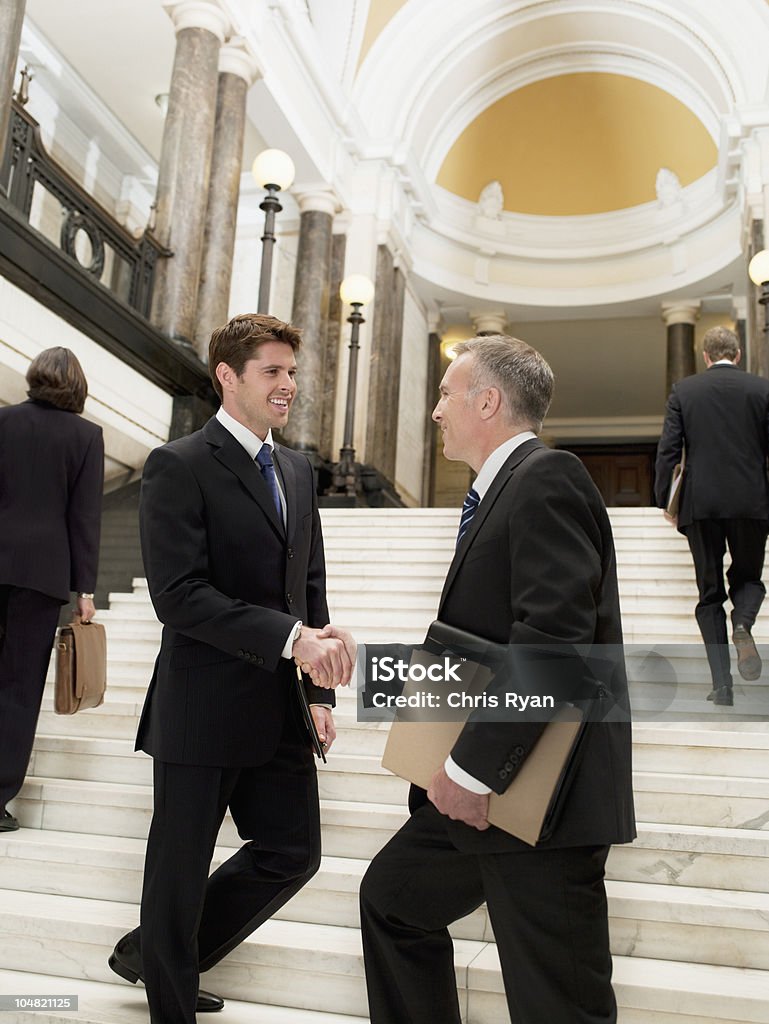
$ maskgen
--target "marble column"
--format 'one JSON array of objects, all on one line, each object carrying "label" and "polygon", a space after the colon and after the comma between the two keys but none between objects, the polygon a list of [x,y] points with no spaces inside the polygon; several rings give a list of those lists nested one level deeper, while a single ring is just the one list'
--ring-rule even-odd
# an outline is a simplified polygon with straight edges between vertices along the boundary
[{"label": "marble column", "polygon": [[667,327],[667,351],[666,396],[670,394],[673,384],[685,377],[694,374],[697,370],[694,346],[694,325],[699,316],[700,306],[699,300],[662,304],[662,317]]},{"label": "marble column", "polygon": [[482,312],[471,312],[470,315],[474,328],[476,336],[480,336],[503,335],[507,334],[507,315],[502,309]]},{"label": "marble column", "polygon": [[435,480],[436,460],[439,450],[440,429],[432,420],[432,413],[438,400],[441,375],[441,338],[437,330],[438,324],[434,323],[435,329],[431,330],[428,337],[428,368],[426,386],[426,406],[422,495],[422,506],[431,507],[435,500]]},{"label": "marble column", "polygon": [[[746,311],[749,361],[744,364],[746,369],[760,376],[769,377],[769,332],[767,332],[767,307],[761,304],[762,289],[748,278],[749,300]],[[764,238],[764,221],[757,218],[751,223],[746,264],[765,247]]]},{"label": "marble column", "polygon": [[322,457],[331,461],[336,461],[339,453],[333,448],[334,426],[340,348],[342,337],[344,306],[340,294],[340,288],[344,276],[347,236],[343,233],[334,233],[332,237],[328,313],[325,328],[325,350],[320,439],[319,449]]},{"label": "marble column", "polygon": [[366,441],[366,463],[380,471],[391,483],[395,483],[398,425],[398,411],[400,384],[405,278],[401,270],[395,266],[393,256],[386,245],[378,245],[377,257],[368,400],[368,411]]},{"label": "marble column", "polygon": [[228,315],[246,115],[246,99],[248,90],[259,75],[259,67],[245,40],[236,38],[225,44],[219,52],[219,68],[214,138],[204,236],[195,331],[195,347],[201,359],[206,362],[211,332],[226,322]]},{"label": "marble column", "polygon": [[212,0],[164,0],[164,4],[174,23],[176,34],[176,49],[161,154],[157,186],[155,235],[161,243],[172,251],[173,256],[158,261],[151,316],[152,323],[173,339],[188,344],[194,339],[198,292],[215,123],[219,51],[229,29],[226,13]]},{"label": "marble column", "polygon": [[0,161],[4,152],[10,118],[14,79],[19,50],[26,0],[3,0],[0,4]]},{"label": "marble column", "polygon": [[329,301],[333,217],[338,204],[334,196],[327,188],[301,193],[297,196],[300,213],[300,226],[291,321],[302,330],[302,346],[297,355],[299,386],[288,426],[284,435],[291,446],[316,458],[320,447],[324,373],[324,360]]}]

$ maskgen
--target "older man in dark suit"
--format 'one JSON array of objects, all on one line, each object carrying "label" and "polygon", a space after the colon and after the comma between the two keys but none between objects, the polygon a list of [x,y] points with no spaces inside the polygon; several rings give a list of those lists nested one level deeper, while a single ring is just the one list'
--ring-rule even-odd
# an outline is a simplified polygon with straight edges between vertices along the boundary
[{"label": "older man in dark suit", "polygon": [[[372,1024],[460,1024],[449,925],[486,901],[498,946],[511,1018],[517,1024],[609,1024],[617,1019],[612,988],[604,866],[610,844],[634,839],[630,724],[626,719],[588,724],[579,768],[552,835],[533,848],[487,823],[489,792],[502,793],[510,786],[544,729],[545,722],[468,722],[428,790],[412,793],[412,817],[370,865],[361,888],[363,943]],[[603,501],[581,463],[569,453],[548,450],[536,437],[550,402],[554,376],[542,356],[523,342],[499,336],[462,343],[440,386],[440,399],[432,416],[442,430],[445,457],[467,462],[478,474],[463,507],[456,552],[443,589],[438,615],[442,622],[497,643],[572,650],[572,645],[622,644],[613,540]],[[626,680],[620,658],[609,684],[619,707],[627,705]],[[510,691],[526,692],[526,680],[509,679]]]},{"label": "older man in dark suit", "polygon": [[733,690],[724,604],[727,596],[724,584],[723,559],[728,545],[732,561],[727,574],[732,611],[733,640],[738,654],[738,671],[748,681],[760,677],[761,663],[751,632],[766,591],[761,580],[769,521],[769,481],[767,477],[767,457],[769,453],[769,380],[739,370],[740,350],[736,334],[721,325],[706,332],[703,341],[706,372],[679,380],[669,397],[664,425],[657,453],[655,493],[658,507],[666,507],[673,470],[685,449],[685,468],[676,527],[686,535],[693,557],[699,593],[695,614],[707,651],[713,686],[708,698],[718,705],[733,705]]},{"label": "older man in dark suit", "polygon": [[[223,406],[202,430],[153,451],[145,466],[141,502],[142,547],[151,597],[165,630],[139,728],[137,747],[154,756],[154,812],[147,848],[140,928],[117,944],[109,965],[125,979],[144,979],[153,1023],[194,1024],[196,1010],[220,1010],[221,999],[198,991],[198,974],[214,965],[298,891],[320,866],[320,834],[316,774],[309,736],[300,712],[294,658],[313,674],[305,689],[321,740],[329,747],[334,737],[331,687],[349,682],[355,650],[347,633],[328,636],[323,545],[311,465],[306,457],[274,443],[271,431],[285,427],[296,391],[296,352],[301,340],[297,329],[270,316],[243,314],[212,334],[209,369]],[[207,879],[217,833],[228,807],[245,845]]]}]

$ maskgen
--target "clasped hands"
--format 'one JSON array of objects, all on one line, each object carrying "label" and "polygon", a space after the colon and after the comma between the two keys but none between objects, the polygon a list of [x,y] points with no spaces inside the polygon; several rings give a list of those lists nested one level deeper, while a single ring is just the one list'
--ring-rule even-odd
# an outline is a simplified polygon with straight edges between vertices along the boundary
[{"label": "clasped hands", "polygon": [[356,660],[356,644],[350,632],[339,627],[328,624],[321,630],[303,626],[300,636],[293,645],[292,653],[296,664],[308,675],[316,686],[329,689],[349,685]]}]

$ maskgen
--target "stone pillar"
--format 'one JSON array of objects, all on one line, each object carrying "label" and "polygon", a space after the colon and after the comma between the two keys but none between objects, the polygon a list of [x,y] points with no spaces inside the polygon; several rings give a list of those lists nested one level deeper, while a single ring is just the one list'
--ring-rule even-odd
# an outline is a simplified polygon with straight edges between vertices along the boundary
[{"label": "stone pillar", "polygon": [[4,152],[10,118],[14,79],[19,50],[26,0],[3,0],[0,4],[0,162]]},{"label": "stone pillar", "polygon": [[219,68],[214,137],[195,328],[195,347],[201,359],[206,362],[211,332],[226,322],[228,314],[246,115],[246,99],[248,90],[258,76],[259,68],[244,39],[236,38],[225,44],[219,52]]},{"label": "stone pillar", "polygon": [[328,189],[299,193],[300,226],[291,322],[302,330],[303,337],[302,346],[297,355],[299,387],[285,436],[291,446],[316,458],[320,447],[324,373],[324,356],[329,305],[329,284],[332,248],[332,223],[338,202]]},{"label": "stone pillar", "polygon": [[151,317],[154,325],[175,340],[190,343],[195,336],[195,323],[206,210],[208,197],[216,106],[219,51],[229,27],[226,15],[213,0],[163,0],[176,29],[176,47],[158,176],[155,234],[161,243],[173,251],[173,257],[158,260]]},{"label": "stone pillar", "polygon": [[339,350],[342,343],[342,331],[344,307],[340,294],[340,288],[344,276],[347,236],[343,233],[335,233],[332,237],[331,262],[329,278],[329,293],[328,314],[325,327],[325,351],[320,440],[320,452],[323,457],[333,462],[337,460],[339,453],[333,447],[334,427],[334,417],[336,405],[337,381],[339,366]]},{"label": "stone pillar", "polygon": [[697,373],[694,333],[694,326],[699,314],[701,304],[697,301],[684,301],[675,303],[662,304],[662,317],[667,327],[667,352],[666,397],[670,394],[673,384],[685,377]]},{"label": "stone pillar", "polygon": [[368,414],[366,438],[366,462],[384,475],[391,483],[395,483],[395,472],[398,426],[398,412],[405,289],[405,278],[401,270],[395,267],[393,256],[387,246],[379,244],[377,252],[376,276],[368,400]]},{"label": "stone pillar", "polygon": [[[759,376],[769,377],[769,340],[767,336],[767,307],[760,303],[762,292],[761,286],[756,286],[748,277],[748,285],[750,300],[746,306],[749,360],[744,367]],[[746,264],[759,252],[764,248],[764,220],[755,218],[751,223]]]},{"label": "stone pillar", "polygon": [[503,309],[481,312],[471,312],[470,317],[473,323],[476,336],[506,335],[507,331],[507,316]]},{"label": "stone pillar", "polygon": [[436,460],[438,453],[440,433],[439,427],[432,421],[432,413],[438,400],[441,375],[441,338],[437,330],[437,322],[428,337],[428,368],[426,386],[426,410],[422,494],[422,506],[431,507],[435,500],[435,480]]}]

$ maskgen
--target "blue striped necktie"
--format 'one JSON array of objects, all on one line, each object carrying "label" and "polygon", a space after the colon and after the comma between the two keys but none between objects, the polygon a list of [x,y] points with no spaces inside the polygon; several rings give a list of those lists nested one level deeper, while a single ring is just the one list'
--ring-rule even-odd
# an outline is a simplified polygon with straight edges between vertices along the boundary
[{"label": "blue striped necktie", "polygon": [[457,539],[457,547],[468,529],[480,503],[480,495],[471,487],[464,500]]},{"label": "blue striped necktie", "polygon": [[256,457],[256,461],[260,467],[262,475],[270,490],[280,522],[282,523],[283,519],[283,515],[276,475],[272,458],[272,452],[269,445],[263,444]]}]

